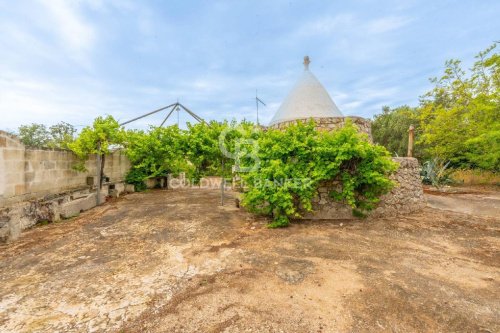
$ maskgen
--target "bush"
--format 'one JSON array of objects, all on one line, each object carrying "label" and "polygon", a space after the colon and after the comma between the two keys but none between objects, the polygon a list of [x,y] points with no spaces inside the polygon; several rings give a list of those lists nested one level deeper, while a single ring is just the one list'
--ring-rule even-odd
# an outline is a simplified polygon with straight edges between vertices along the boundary
[{"label": "bush", "polygon": [[329,193],[334,200],[348,204],[353,208],[353,214],[362,215],[376,207],[381,195],[390,191],[395,184],[387,177],[397,169],[397,164],[391,160],[388,152],[384,147],[371,144],[365,135],[359,133],[353,124],[348,123],[343,129],[332,132],[319,132],[314,129],[314,122],[306,124],[300,123],[289,127],[282,131],[270,129],[258,138],[258,156],[260,166],[247,173],[240,173],[247,190],[243,194],[242,204],[253,212],[273,216],[273,221],[268,227],[283,227],[288,225],[291,218],[301,217],[302,212],[312,211],[312,200],[316,196],[319,184],[324,181],[337,180],[341,181],[341,187],[336,191]]},{"label": "bush", "polygon": [[151,127],[148,132],[138,131],[129,131],[127,134],[126,153],[132,165],[130,170],[126,177],[127,183],[134,184],[137,190],[141,190],[145,189],[144,181],[150,178],[163,177],[170,173],[175,175],[182,171],[188,172],[191,168],[186,160],[183,148],[184,134],[177,126],[170,126],[168,127]]},{"label": "bush", "polygon": [[434,158],[423,163],[421,172],[422,182],[428,185],[432,185],[438,188],[442,187],[444,185],[452,183],[452,180],[450,176],[451,172],[448,168],[450,161],[445,162],[445,161],[439,158]]},{"label": "bush", "polygon": [[133,184],[134,186],[134,190],[138,192],[146,190],[147,188],[145,181],[148,177],[149,178],[147,174],[145,174],[143,170],[136,168],[131,168],[129,172],[127,174],[125,179],[127,184]]}]

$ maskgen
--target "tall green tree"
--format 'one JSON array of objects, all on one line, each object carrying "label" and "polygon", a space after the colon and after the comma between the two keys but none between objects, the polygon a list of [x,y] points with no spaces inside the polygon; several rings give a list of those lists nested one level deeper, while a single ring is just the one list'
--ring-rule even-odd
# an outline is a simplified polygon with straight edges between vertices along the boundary
[{"label": "tall green tree", "polygon": [[222,132],[227,126],[227,122],[210,121],[209,123],[203,122],[194,124],[188,123],[188,127],[184,141],[184,147],[187,159],[192,163],[195,169],[194,178],[198,179],[204,176],[210,175],[214,175],[220,172],[222,160],[224,157],[219,147],[219,138]]},{"label": "tall green tree", "polygon": [[75,140],[75,135],[77,131],[75,127],[69,123],[63,122],[59,122],[59,123],[49,127],[50,137],[51,138],[49,144],[50,147],[60,148],[65,149],[69,149],[69,144]]},{"label": "tall green tree", "polygon": [[102,184],[104,167],[106,154],[110,153],[112,148],[116,148],[121,147],[125,140],[126,133],[116,120],[111,116],[102,117],[100,116],[94,120],[93,125],[83,128],[76,140],[68,145],[71,150],[76,154],[80,161],[80,163],[74,167],[78,170],[83,171],[85,170],[85,161],[93,154],[97,154],[101,156],[101,168],[100,172],[101,176],[101,182],[100,187]]},{"label": "tall green tree", "polygon": [[26,146],[35,147],[43,147],[67,149],[69,144],[74,141],[76,130],[71,124],[64,122],[59,122],[59,123],[51,126],[47,129],[46,125],[34,123],[27,125],[21,125],[18,130],[18,135],[20,139]]},{"label": "tall green tree", "polygon": [[477,55],[475,65],[468,71],[463,69],[459,60],[450,60],[446,62],[444,73],[441,77],[432,79],[435,87],[421,98],[419,113],[421,132],[418,142],[424,145],[428,155],[440,157],[451,161],[453,166],[458,167],[479,168],[496,171],[500,171],[500,55],[494,52],[496,44]]},{"label": "tall green tree", "polygon": [[165,176],[170,173],[177,174],[180,172],[185,172],[189,175],[192,173],[193,167],[186,158],[184,140],[185,142],[185,131],[180,130],[177,125],[166,127],[150,127],[149,131],[128,131],[126,137],[126,153],[131,162],[132,167],[127,176],[127,182],[136,185],[137,190],[145,187],[144,180],[151,178]]},{"label": "tall green tree", "polygon": [[[384,106],[381,114],[375,115],[372,125],[372,134],[374,142],[384,146],[394,156],[406,156],[408,147],[408,132],[410,125],[414,125],[416,136],[418,137],[420,130],[419,126],[418,109],[405,105],[400,107],[392,108]],[[414,153],[416,157],[421,157],[423,152],[419,149],[415,149]]]},{"label": "tall green tree", "polygon": [[46,126],[42,124],[33,123],[28,125],[21,125],[18,129],[18,135],[22,143],[27,146],[32,147],[47,147],[51,139],[50,134]]}]

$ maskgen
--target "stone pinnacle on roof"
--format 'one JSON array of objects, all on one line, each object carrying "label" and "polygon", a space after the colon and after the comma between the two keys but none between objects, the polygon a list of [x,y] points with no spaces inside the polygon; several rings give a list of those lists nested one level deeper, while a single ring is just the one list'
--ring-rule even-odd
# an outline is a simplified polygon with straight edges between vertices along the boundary
[{"label": "stone pinnacle on roof", "polygon": [[313,118],[321,118],[342,117],[342,114],[331,98],[326,90],[314,75],[309,71],[310,58],[306,55],[303,62],[305,70],[276,113],[270,123],[271,126],[279,123],[293,120]]},{"label": "stone pinnacle on roof", "polygon": [[304,58],[304,62],[303,62],[305,70],[309,70],[309,66],[310,62],[309,56],[305,56]]}]

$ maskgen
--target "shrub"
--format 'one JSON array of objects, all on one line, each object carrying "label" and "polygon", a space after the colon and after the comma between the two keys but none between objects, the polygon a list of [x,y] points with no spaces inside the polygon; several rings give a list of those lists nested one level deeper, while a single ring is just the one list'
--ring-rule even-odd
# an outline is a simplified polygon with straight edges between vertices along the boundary
[{"label": "shrub", "polygon": [[301,217],[302,212],[312,211],[312,200],[316,196],[319,184],[324,181],[338,180],[342,183],[339,189],[329,194],[334,200],[348,204],[353,208],[353,214],[362,215],[374,208],[381,195],[391,190],[394,185],[388,176],[397,169],[397,164],[391,160],[388,152],[384,147],[371,144],[365,135],[359,133],[353,124],[348,123],[343,129],[332,132],[319,132],[314,129],[314,122],[306,124],[299,123],[291,126],[282,131],[270,129],[258,138],[259,149],[257,154],[261,165],[248,173],[240,173],[247,190],[243,194],[242,204],[251,211],[274,217],[270,227],[283,227],[288,225],[291,218]]},{"label": "shrub", "polygon": [[450,176],[451,171],[448,168],[450,161],[446,162],[442,159],[438,158],[434,158],[423,163],[421,172],[422,182],[425,184],[432,185],[438,188],[442,187],[444,185],[452,183],[452,180]]},{"label": "shrub", "polygon": [[126,148],[126,153],[132,165],[130,170],[126,177],[127,183],[134,184],[137,190],[144,190],[145,186],[144,182],[146,179],[166,176],[170,173],[175,175],[182,171],[188,172],[191,169],[185,157],[183,149],[183,131],[176,126],[171,126],[167,127],[151,127],[148,132],[138,131],[129,131],[127,134]]}]

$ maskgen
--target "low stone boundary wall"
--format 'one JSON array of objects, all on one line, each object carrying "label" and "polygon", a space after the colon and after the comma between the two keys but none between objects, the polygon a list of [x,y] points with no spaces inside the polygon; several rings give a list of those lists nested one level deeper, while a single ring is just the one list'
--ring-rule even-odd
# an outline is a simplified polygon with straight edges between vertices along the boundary
[{"label": "low stone boundary wall", "polygon": [[[46,149],[25,147],[16,137],[0,130],[0,207],[5,207],[22,201],[39,199],[45,196],[83,188],[89,186],[87,177],[97,175],[95,156],[91,157],[85,164],[87,172],[77,172],[72,167],[78,163],[77,157],[70,151],[58,149]],[[123,152],[117,151],[105,157],[104,174],[112,182],[123,182],[130,167],[130,162]]]},{"label": "low stone boundary wall", "polygon": [[[41,221],[56,221],[62,218],[68,218],[96,206],[96,179],[97,169],[95,157],[90,158],[85,164],[87,172],[77,172],[72,168],[79,161],[71,151],[58,149],[46,149],[25,147],[16,136],[0,131],[0,241],[15,239],[21,231]],[[133,191],[133,187],[127,186],[124,182],[126,174],[130,167],[130,162],[122,152],[117,151],[105,157],[104,172],[106,180],[101,191],[102,198],[101,202],[105,201],[106,196],[117,196],[126,191]]]},{"label": "low stone boundary wall", "polygon": [[[371,217],[387,217],[410,213],[421,210],[425,206],[425,202],[420,175],[420,169],[417,158],[398,157],[392,159],[399,164],[399,169],[390,178],[396,182],[396,187],[389,193],[383,196],[377,208],[368,215]],[[313,212],[305,214],[303,219],[357,219],[352,214],[352,208],[344,204],[332,200],[329,196],[329,192],[337,185],[333,183],[326,183],[318,189],[318,195],[313,202]]]},{"label": "low stone boundary wall", "polygon": [[298,122],[306,122],[310,120],[314,120],[316,124],[315,129],[321,131],[330,131],[341,128],[345,125],[348,118],[352,123],[357,126],[360,132],[367,134],[371,141],[372,140],[371,129],[371,121],[367,119],[361,117],[353,116],[347,116],[345,117],[340,117],[318,118],[307,118],[295,120],[286,121],[269,126],[269,128],[276,129],[283,129],[289,126]]},{"label": "low stone boundary wall", "polygon": [[[19,202],[6,207],[0,208],[0,242],[4,242],[16,239],[22,231],[35,225],[36,223],[44,221],[49,222],[55,222],[76,216],[82,212],[91,209],[97,205],[97,195],[95,189],[91,188],[83,188],[85,189],[75,190],[48,196],[46,198]],[[125,193],[134,191],[134,186],[129,184],[121,183],[115,183],[113,184],[104,184],[101,190],[101,198],[100,202],[105,202],[107,196],[117,197]]]}]

